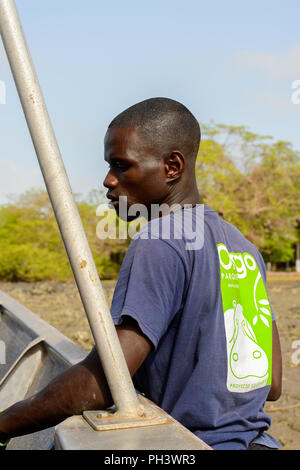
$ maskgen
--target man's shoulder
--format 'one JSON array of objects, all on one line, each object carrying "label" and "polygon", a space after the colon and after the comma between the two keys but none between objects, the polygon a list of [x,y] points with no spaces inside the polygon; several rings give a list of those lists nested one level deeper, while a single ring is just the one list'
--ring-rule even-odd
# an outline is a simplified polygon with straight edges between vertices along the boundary
[{"label": "man's shoulder", "polygon": [[[182,209],[174,211],[157,218],[151,220],[144,224],[137,234],[136,233],[133,239],[150,240],[158,239],[171,245],[176,245],[179,249],[183,248],[193,249],[202,248],[203,244],[204,230],[204,219],[209,214],[217,214],[210,207],[202,204],[198,204],[194,206],[188,205],[183,206]],[[197,242],[197,246],[187,247],[188,242],[190,245],[195,238]]]}]

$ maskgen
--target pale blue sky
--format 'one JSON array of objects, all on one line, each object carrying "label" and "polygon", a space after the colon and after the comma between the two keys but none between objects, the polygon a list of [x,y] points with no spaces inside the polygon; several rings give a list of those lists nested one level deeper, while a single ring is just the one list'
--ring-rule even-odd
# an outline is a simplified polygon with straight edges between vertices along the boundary
[{"label": "pale blue sky", "polygon": [[[154,0],[150,2],[133,0],[108,2],[97,0],[16,0],[17,5],[68,174],[74,192],[85,193],[94,188],[101,188],[106,169],[103,159],[103,138],[108,124],[114,116],[130,105],[152,96],[166,96],[182,102],[191,110],[200,122],[205,123],[212,119],[218,123],[248,126],[252,131],[292,142],[296,149],[300,149],[300,106],[291,103],[292,82],[300,79],[300,0],[264,0],[248,2],[237,0],[197,0]],[[31,187],[44,187],[36,158],[3,48],[0,44],[0,79],[6,85],[6,104],[0,104],[0,204],[6,201],[5,194],[22,192]]]}]

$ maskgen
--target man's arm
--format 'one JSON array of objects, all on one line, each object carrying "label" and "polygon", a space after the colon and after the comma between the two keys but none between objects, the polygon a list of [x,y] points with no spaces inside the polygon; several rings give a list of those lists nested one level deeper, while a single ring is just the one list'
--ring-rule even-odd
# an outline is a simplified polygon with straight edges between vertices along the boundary
[{"label": "man's arm", "polygon": [[[81,362],[71,367],[57,377],[47,386],[35,395],[13,405],[0,414],[0,442],[4,442],[9,438],[34,432],[56,425],[68,417],[77,414],[81,414],[84,410],[95,409],[105,409],[113,404],[111,395],[95,346],[87,357]],[[123,324],[117,327],[117,332],[131,376],[135,373],[152,349],[152,344],[149,340],[141,331],[137,323],[129,317],[125,317]]]},{"label": "man's arm", "polygon": [[280,341],[276,323],[274,320],[272,323],[272,378],[271,387],[267,399],[269,401],[273,401],[278,400],[281,394],[282,380],[282,359],[281,354]]}]

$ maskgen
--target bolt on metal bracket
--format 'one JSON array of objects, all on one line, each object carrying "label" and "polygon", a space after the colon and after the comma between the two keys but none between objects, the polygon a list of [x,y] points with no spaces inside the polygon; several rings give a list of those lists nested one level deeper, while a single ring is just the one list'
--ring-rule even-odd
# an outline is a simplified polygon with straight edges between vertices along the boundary
[{"label": "bolt on metal bracket", "polygon": [[137,413],[129,413],[125,411],[118,411],[114,406],[107,410],[88,410],[83,412],[83,416],[94,430],[99,431],[130,428],[163,424],[167,423],[169,420],[165,413],[161,412],[159,408],[148,403],[144,404],[141,403]]}]

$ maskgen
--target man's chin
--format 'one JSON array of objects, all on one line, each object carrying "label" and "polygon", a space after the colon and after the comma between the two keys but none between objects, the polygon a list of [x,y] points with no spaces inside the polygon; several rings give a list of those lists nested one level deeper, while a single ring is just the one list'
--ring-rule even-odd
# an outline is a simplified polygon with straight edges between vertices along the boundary
[{"label": "man's chin", "polygon": [[114,209],[119,219],[125,222],[131,222],[139,218],[142,214],[138,213],[134,215],[130,215],[128,214],[129,210],[129,208],[128,206],[126,210],[124,210],[124,206],[121,211],[119,205],[120,204],[116,204],[112,206],[112,209]]},{"label": "man's chin", "polygon": [[116,207],[114,208],[119,219],[125,222],[131,222],[139,218],[139,215],[132,216],[127,214],[124,214],[124,211],[122,211],[120,212],[118,207]]},{"label": "man's chin", "polygon": [[114,209],[119,219],[126,222],[131,222],[141,217],[148,219],[148,213],[147,208],[140,203],[135,203],[129,204],[128,201],[125,204],[124,201],[119,199],[111,200],[109,204],[110,209]]}]

